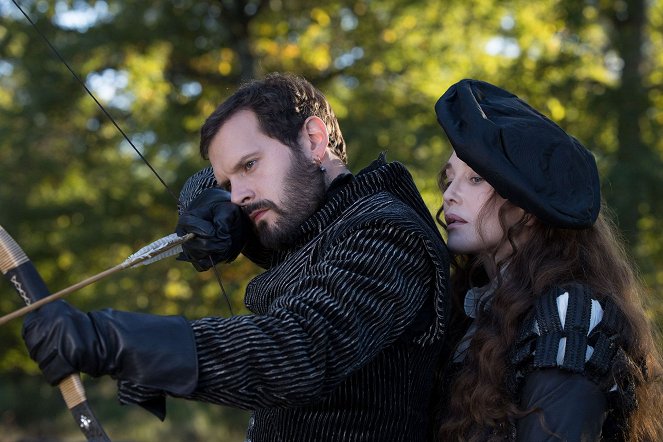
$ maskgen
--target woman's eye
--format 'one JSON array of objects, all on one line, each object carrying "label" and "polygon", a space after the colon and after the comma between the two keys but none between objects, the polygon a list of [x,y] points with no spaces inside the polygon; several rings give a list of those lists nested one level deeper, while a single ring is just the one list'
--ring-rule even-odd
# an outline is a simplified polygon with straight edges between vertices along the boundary
[{"label": "woman's eye", "polygon": [[244,166],[245,170],[247,170],[247,171],[252,169],[256,162],[255,160],[249,160],[251,161],[247,161]]},{"label": "woman's eye", "polygon": [[470,180],[473,184],[478,184],[483,182],[485,180],[482,177],[478,176],[473,176],[475,177],[471,177]]},{"label": "woman's eye", "polygon": [[452,180],[445,180],[443,183],[443,191],[446,191],[450,186],[452,182]]}]

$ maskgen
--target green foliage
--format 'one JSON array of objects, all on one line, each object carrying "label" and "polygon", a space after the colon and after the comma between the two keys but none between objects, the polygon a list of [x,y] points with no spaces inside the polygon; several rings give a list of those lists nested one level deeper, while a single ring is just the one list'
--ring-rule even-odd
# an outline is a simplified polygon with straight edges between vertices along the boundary
[{"label": "green foliage", "polygon": [[[663,2],[626,1],[526,0],[364,0],[317,2],[309,0],[189,0],[27,1],[20,2],[81,78],[86,81],[139,150],[151,162],[175,194],[190,175],[206,165],[197,154],[198,129],[206,116],[243,80],[274,71],[292,71],[306,77],[326,93],[340,119],[348,145],[351,169],[358,170],[382,152],[408,165],[433,213],[442,202],[434,180],[450,149],[434,118],[435,100],[455,81],[468,77],[484,79],[514,91],[575,135],[596,154],[603,179],[604,198],[613,206],[652,295],[648,305],[655,320],[662,322],[663,266],[663,205],[655,193],[661,182],[663,103]],[[118,263],[135,250],[172,231],[176,221],[176,203],[134,151],[9,0],[0,0],[0,224],[22,245],[54,292]],[[116,275],[70,296],[70,301],[84,310],[106,307],[194,317],[230,314],[213,272],[197,273],[187,263],[171,260]],[[43,386],[37,368],[29,359],[20,340],[20,319],[0,328],[0,422],[27,438],[33,426],[46,434],[75,434],[65,416],[48,417],[61,407],[53,390]],[[156,440],[167,431],[177,439],[205,440],[199,429],[206,428],[219,440],[240,440],[246,416],[221,407],[184,404],[183,418],[156,425],[141,411],[118,411],[112,402],[106,417],[115,435],[132,440]],[[248,280],[260,270],[242,258],[219,269],[235,313],[243,313],[242,294]],[[0,291],[0,315],[21,307],[19,299],[7,284]],[[90,381],[92,397],[110,402],[113,385]],[[66,23],[72,11],[97,11],[74,27]],[[124,422],[140,430],[127,434]]]}]

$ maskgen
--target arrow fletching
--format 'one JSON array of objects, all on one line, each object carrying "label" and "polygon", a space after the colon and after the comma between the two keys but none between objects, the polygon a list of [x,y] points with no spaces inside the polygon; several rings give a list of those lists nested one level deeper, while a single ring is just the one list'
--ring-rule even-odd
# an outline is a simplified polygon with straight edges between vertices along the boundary
[{"label": "arrow fletching", "polygon": [[147,265],[155,262],[170,256],[176,255],[182,251],[182,244],[196,235],[190,233],[180,237],[175,232],[157,240],[142,248],[128,257],[122,264],[126,267],[134,267],[140,265]]}]

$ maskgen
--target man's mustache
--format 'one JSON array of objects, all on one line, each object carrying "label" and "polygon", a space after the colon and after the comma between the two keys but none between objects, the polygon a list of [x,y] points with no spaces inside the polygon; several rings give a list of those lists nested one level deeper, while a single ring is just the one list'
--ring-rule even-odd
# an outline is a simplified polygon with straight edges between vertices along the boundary
[{"label": "man's mustache", "polygon": [[261,210],[268,209],[275,211],[277,213],[282,214],[282,212],[275,203],[269,200],[261,200],[242,206],[242,210],[243,210],[245,214],[249,215],[253,212],[257,210]]}]

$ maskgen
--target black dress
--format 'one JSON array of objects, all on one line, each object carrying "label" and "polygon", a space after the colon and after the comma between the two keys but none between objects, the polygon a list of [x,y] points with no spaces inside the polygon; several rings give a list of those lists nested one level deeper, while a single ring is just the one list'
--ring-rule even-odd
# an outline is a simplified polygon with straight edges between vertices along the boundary
[{"label": "black dress", "polygon": [[[618,309],[608,298],[600,299],[584,286],[577,284],[551,290],[538,298],[532,310],[522,325],[516,342],[510,353],[506,385],[514,400],[524,410],[538,410],[510,424],[505,440],[528,441],[622,441],[628,433],[627,418],[636,408],[635,384],[627,368],[634,364],[626,354],[618,331],[623,319]],[[493,288],[489,286],[470,290],[467,295],[465,309],[468,316],[473,317],[473,310],[477,308],[490,309]],[[448,371],[451,378],[461,369],[467,349],[477,325],[472,323],[454,355],[454,367]],[[485,439],[491,439],[496,433],[488,433]]]}]

